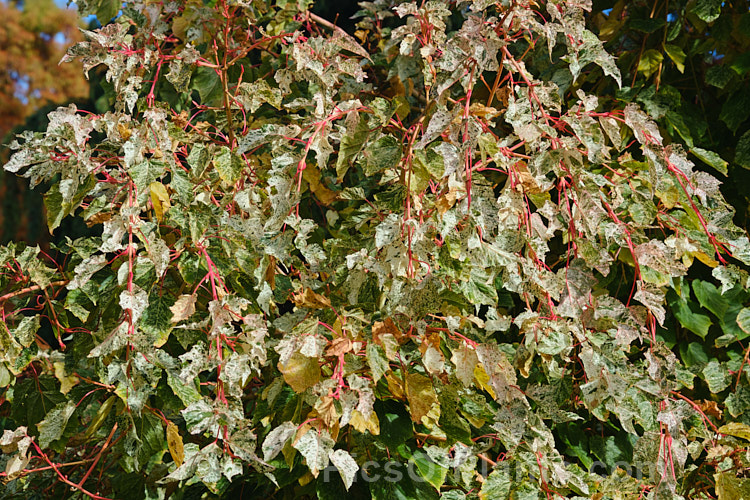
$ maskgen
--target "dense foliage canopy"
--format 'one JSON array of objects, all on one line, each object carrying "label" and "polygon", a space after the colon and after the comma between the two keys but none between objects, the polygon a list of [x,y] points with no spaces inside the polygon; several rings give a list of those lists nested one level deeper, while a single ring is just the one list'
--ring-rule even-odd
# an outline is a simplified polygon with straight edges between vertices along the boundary
[{"label": "dense foliage canopy", "polygon": [[[234,0],[125,3],[102,0],[79,3],[82,14],[97,14],[104,27],[90,32],[64,57],[104,71],[110,109],[84,114],[73,105],[52,111],[46,131],[19,134],[5,169],[49,187],[44,196],[50,232],[69,216],[85,221],[95,236],[60,238],[49,253],[20,243],[0,248],[3,319],[0,325],[2,498],[192,498],[196,497],[529,499],[544,498],[741,498],[749,496],[750,393],[748,279],[750,248],[744,225],[745,194],[738,186],[750,164],[747,48],[750,41],[748,3],[710,0],[598,3],[583,0],[363,2],[352,34],[309,11],[307,2]],[[738,180],[723,193],[718,175]]]}]

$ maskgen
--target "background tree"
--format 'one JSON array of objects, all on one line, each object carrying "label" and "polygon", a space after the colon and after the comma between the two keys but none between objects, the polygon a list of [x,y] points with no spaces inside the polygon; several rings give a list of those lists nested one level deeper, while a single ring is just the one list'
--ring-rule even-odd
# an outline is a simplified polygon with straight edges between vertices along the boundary
[{"label": "background tree", "polygon": [[[79,28],[82,24],[74,10],[60,8],[51,0],[1,1],[0,4],[0,65],[0,161],[5,162],[9,157],[7,146],[11,139],[11,131],[18,132],[23,129],[40,130],[46,128],[46,114],[57,106],[73,100],[81,102],[89,96],[89,85],[83,75],[79,63],[58,65],[69,45],[82,39]],[[48,235],[44,222],[43,205],[39,193],[29,192],[26,182],[1,172],[0,180],[0,242],[15,241],[46,242]]]},{"label": "background tree", "polygon": [[58,65],[68,46],[82,38],[78,29],[81,23],[75,11],[58,7],[53,0],[0,1],[0,15],[3,21],[0,31],[0,137],[4,137],[14,127],[23,123],[26,117],[38,109],[51,103],[62,103],[72,99],[88,98],[88,84],[83,76],[78,64]]}]

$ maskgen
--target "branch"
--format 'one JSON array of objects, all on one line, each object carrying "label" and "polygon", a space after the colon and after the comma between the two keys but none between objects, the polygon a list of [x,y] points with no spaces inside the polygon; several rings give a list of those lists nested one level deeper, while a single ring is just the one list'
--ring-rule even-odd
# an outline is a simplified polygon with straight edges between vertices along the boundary
[{"label": "branch", "polygon": [[[0,297],[0,305],[6,301],[15,297],[46,288],[39,285],[34,285],[29,287],[6,294]],[[54,282],[50,283],[49,287],[59,286],[63,286],[69,283],[69,280],[61,280]]]}]

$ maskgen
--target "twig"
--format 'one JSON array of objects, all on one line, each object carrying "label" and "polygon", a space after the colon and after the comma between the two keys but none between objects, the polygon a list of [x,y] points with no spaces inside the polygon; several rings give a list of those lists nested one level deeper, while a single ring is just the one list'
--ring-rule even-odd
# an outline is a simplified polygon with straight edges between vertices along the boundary
[{"label": "twig", "polygon": [[[41,472],[54,469],[54,467],[48,465],[48,466],[41,467],[33,469],[25,469],[18,474],[15,478],[21,477],[37,472]],[[74,466],[90,463],[93,459],[86,459],[72,462],[68,462],[56,465],[58,468]],[[7,472],[0,472],[0,477],[4,477],[7,476]]]},{"label": "twig", "polygon": [[41,458],[53,469],[61,481],[84,494],[95,500],[111,500],[109,499],[90,492],[82,487],[76,484],[71,481],[59,470],[57,465],[53,464],[49,458],[40,448],[33,440],[31,442]]},{"label": "twig", "polygon": [[78,487],[81,488],[92,472],[96,466],[100,459],[104,451],[108,446],[118,427],[116,422],[104,444],[99,451],[92,464],[88,470],[78,484]]},{"label": "twig", "polygon": [[317,23],[333,31],[342,30],[342,28],[338,27],[329,21],[313,13],[308,11],[307,14],[309,18],[313,20]]},{"label": "twig", "polygon": [[417,437],[426,440],[431,440],[441,442],[446,442],[447,439],[444,437],[428,434],[416,432],[415,435]]},{"label": "twig", "polygon": [[479,453],[478,455],[477,453],[477,457],[481,459],[493,467],[496,467],[498,463],[490,459],[483,454]]}]

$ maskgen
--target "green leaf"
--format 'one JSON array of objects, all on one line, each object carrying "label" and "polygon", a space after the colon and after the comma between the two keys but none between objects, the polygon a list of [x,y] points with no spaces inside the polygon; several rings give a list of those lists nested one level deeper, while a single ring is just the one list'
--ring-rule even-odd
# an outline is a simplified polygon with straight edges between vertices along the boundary
[{"label": "green leaf", "polygon": [[97,19],[102,26],[106,25],[114,18],[115,18],[120,10],[122,3],[120,0],[98,0],[98,4],[96,10],[96,15]]},{"label": "green leaf", "polygon": [[370,135],[370,131],[366,121],[363,117],[359,117],[359,119],[354,127],[346,131],[341,140],[336,166],[337,179],[341,181],[344,177],[350,166],[353,159],[362,149]]},{"label": "green leaf", "polygon": [[24,317],[19,324],[13,331],[13,335],[18,342],[24,347],[28,347],[35,341],[36,334],[40,327],[40,320],[39,316],[33,316],[31,317]]},{"label": "green leaf", "polygon": [[678,296],[673,290],[669,290],[667,297],[668,303],[674,315],[682,326],[704,339],[707,334],[712,322],[709,316],[696,312],[690,302],[683,297]]},{"label": "green leaf", "polygon": [[733,133],[736,133],[740,126],[750,115],[750,91],[742,87],[741,89],[733,93],[730,97],[726,99],[722,107],[719,117]]},{"label": "green leaf", "polygon": [[222,94],[222,87],[220,78],[214,69],[202,66],[198,66],[194,71],[191,82],[191,88],[197,90],[202,104],[210,106],[221,102]]},{"label": "green leaf", "polygon": [[652,33],[664,27],[667,22],[662,18],[643,18],[639,19],[635,19],[631,20],[629,24],[632,29],[646,33]]},{"label": "green leaf", "polygon": [[368,145],[365,149],[364,156],[366,159],[364,170],[366,175],[369,176],[379,173],[389,168],[396,167],[401,160],[402,154],[402,147],[400,142],[394,137],[390,135],[384,135]]},{"label": "green leaf", "polygon": [[411,419],[409,415],[402,404],[391,401],[383,401],[377,400],[374,406],[380,425],[380,431],[379,440],[393,452],[403,443],[413,439],[413,429]]},{"label": "green leaf", "polygon": [[720,89],[723,89],[736,73],[726,65],[722,64],[718,64],[707,69],[705,75],[705,80],[707,84],[714,86]]},{"label": "green leaf", "polygon": [[731,385],[732,379],[728,371],[727,367],[722,365],[719,361],[711,360],[702,371],[705,380],[708,385],[711,392],[717,394]]},{"label": "green leaf", "polygon": [[430,178],[434,180],[440,180],[443,176],[445,168],[443,158],[434,148],[429,148],[426,150],[418,150],[414,152],[414,168],[418,168],[426,170],[429,174]]},{"label": "green leaf", "polygon": [[750,129],[744,133],[738,142],[736,149],[735,156],[735,162],[739,165],[746,169],[750,169]]},{"label": "green leaf", "polygon": [[26,378],[16,383],[11,408],[11,417],[17,422],[22,422],[29,427],[35,426],[58,404],[67,402],[65,396],[61,394],[57,380],[53,376],[44,375],[37,378]]},{"label": "green leaf", "polygon": [[65,402],[61,402],[48,412],[44,420],[37,424],[39,431],[39,443],[42,448],[48,448],[52,442],[61,438],[70,418],[76,410],[76,403],[69,401]]},{"label": "green leaf", "polygon": [[245,167],[245,164],[241,157],[236,154],[226,146],[222,146],[218,153],[214,156],[213,163],[222,180],[229,184],[234,184],[241,178],[242,172]]},{"label": "green leaf", "polygon": [[376,384],[380,378],[390,369],[385,354],[380,346],[372,342],[368,342],[366,349],[366,357],[372,373],[373,380]]},{"label": "green leaf", "polygon": [[478,497],[482,500],[506,500],[509,498],[511,489],[512,481],[507,469],[503,468],[498,468],[500,469],[493,470],[483,483]]},{"label": "green leaf", "polygon": [[658,51],[654,49],[648,49],[642,54],[638,64],[637,71],[643,73],[646,78],[650,78],[653,73],[656,72],[663,60],[663,55]]},{"label": "green leaf", "polygon": [[696,1],[691,10],[695,14],[703,21],[709,23],[715,21],[721,13],[722,0],[696,0]]},{"label": "green leaf", "polygon": [[418,473],[439,492],[445,480],[448,469],[436,463],[425,453],[420,450],[417,450],[410,459],[416,466]]},{"label": "green leaf", "polygon": [[693,290],[701,305],[717,316],[719,320],[719,324],[725,333],[735,335],[740,341],[748,336],[739,326],[737,322],[737,318],[742,308],[742,303],[748,298],[748,293],[740,287],[735,287],[722,294],[718,288],[712,284],[701,280],[695,280],[693,283]]},{"label": "green leaf", "polygon": [[148,297],[148,306],[144,311],[139,326],[148,337],[150,343],[156,347],[160,347],[166,343],[169,333],[172,328],[172,312],[170,309],[175,303],[175,298],[169,294],[158,284],[152,287]]},{"label": "green leaf", "polygon": [[696,147],[694,147],[689,151],[699,159],[708,165],[714,168],[726,176],[728,163],[717,154],[711,151]]},{"label": "green leaf", "polygon": [[697,365],[703,365],[709,362],[709,357],[703,345],[697,342],[690,342],[684,350],[681,344],[680,348],[683,362],[688,368]]},{"label": "green leaf", "polygon": [[188,163],[192,169],[195,176],[202,176],[210,160],[210,154],[209,149],[204,145],[200,143],[193,145],[187,159]]},{"label": "green leaf", "polygon": [[167,449],[165,432],[160,417],[149,412],[143,412],[140,417],[133,416],[133,426],[122,442],[123,455],[120,462],[125,470],[129,472],[139,471],[156,456],[161,456]]},{"label": "green leaf", "polygon": [[65,217],[72,214],[80,205],[84,198],[93,188],[96,184],[95,178],[91,176],[87,176],[83,184],[75,185],[73,180],[63,181],[53,184],[50,189],[44,196],[44,201],[47,214],[47,223],[51,234],[61,223]]},{"label": "green leaf", "polygon": [[693,147],[693,139],[688,125],[687,124],[683,115],[673,111],[668,111],[666,114],[666,120],[669,126],[676,131],[685,142],[686,145],[691,148]]},{"label": "green leaf", "polygon": [[281,108],[282,96],[281,91],[277,88],[273,88],[264,80],[258,80],[251,83],[244,82],[239,85],[239,94],[238,99],[250,113],[255,113],[263,103],[267,103],[277,109]]},{"label": "green leaf", "polygon": [[684,73],[685,65],[686,55],[683,50],[679,47],[675,45],[668,43],[664,45],[664,49],[666,53],[669,57],[675,64],[677,68],[680,73]]},{"label": "green leaf", "polygon": [[458,441],[468,445],[472,444],[471,437],[471,429],[468,423],[461,416],[458,411],[458,395],[455,387],[451,385],[442,387],[439,396],[441,411],[439,421],[439,425],[441,429],[446,435],[447,443],[451,445]]},{"label": "green leaf", "polygon": [[366,480],[368,484],[372,500],[437,500],[438,494],[427,482],[415,477],[415,473],[396,461],[388,461],[382,466],[376,466],[369,471]]},{"label": "green leaf", "polygon": [[151,183],[162,177],[165,173],[165,166],[162,161],[153,159],[146,159],[130,168],[129,174],[135,184],[137,191],[139,195],[150,193],[150,187]]},{"label": "green leaf", "polygon": [[701,280],[697,280],[692,283],[693,290],[701,305],[720,318],[724,316],[730,305],[722,295],[719,289],[712,284]]}]

